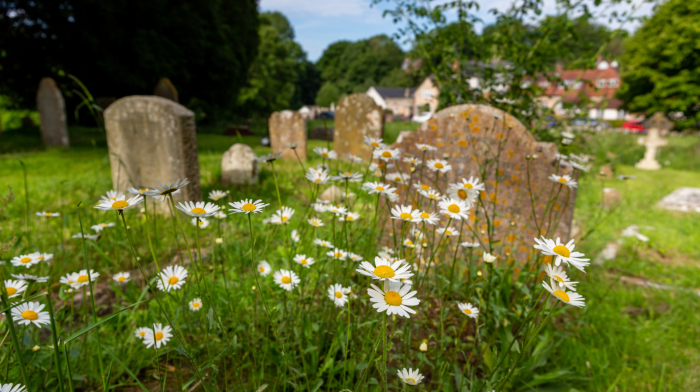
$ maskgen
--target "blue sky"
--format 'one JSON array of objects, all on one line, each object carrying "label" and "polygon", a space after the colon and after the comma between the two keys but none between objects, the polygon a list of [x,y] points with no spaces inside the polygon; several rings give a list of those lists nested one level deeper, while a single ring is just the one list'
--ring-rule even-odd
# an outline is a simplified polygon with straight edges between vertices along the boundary
[{"label": "blue sky", "polygon": [[[347,40],[354,41],[380,34],[392,35],[399,30],[390,18],[382,18],[382,12],[388,5],[393,3],[384,2],[378,6],[372,6],[372,0],[260,0],[260,11],[279,11],[287,16],[294,28],[296,35],[296,41],[300,43],[308,55],[309,60],[316,61],[328,45],[339,40]],[[492,0],[488,1],[480,1],[481,9],[477,14],[486,23],[493,23],[493,18],[487,11],[493,8],[504,10],[511,4],[512,0]],[[545,0],[544,13],[555,14],[556,8],[554,0]],[[648,15],[651,11],[651,5],[643,5],[636,15]],[[629,24],[624,27],[632,31],[637,24]],[[606,18],[599,18],[601,22],[606,23]],[[410,47],[404,44],[405,50]]]}]

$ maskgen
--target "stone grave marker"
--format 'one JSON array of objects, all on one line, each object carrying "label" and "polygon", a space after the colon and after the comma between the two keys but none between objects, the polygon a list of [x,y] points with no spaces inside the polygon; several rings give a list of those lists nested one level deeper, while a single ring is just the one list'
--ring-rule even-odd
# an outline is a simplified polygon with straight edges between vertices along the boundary
[{"label": "stone grave marker", "polygon": [[615,188],[603,188],[603,206],[606,208],[610,208],[615,205],[619,203],[621,198],[621,194],[619,190]]},{"label": "stone grave marker", "polygon": [[288,145],[292,143],[296,143],[296,153],[303,162],[307,157],[307,135],[306,122],[302,115],[297,111],[285,110],[278,112],[273,112],[269,119],[269,127],[270,143],[273,153],[282,153],[282,159],[297,159],[295,153]]},{"label": "stone grave marker", "polygon": [[[517,261],[524,262],[532,250],[533,238],[538,237],[549,228],[548,219],[542,219],[549,199],[557,194],[560,186],[547,178],[553,173],[574,175],[573,168],[568,165],[557,165],[557,149],[554,143],[537,142],[532,134],[514,117],[490,106],[466,104],[450,107],[437,112],[430,120],[424,123],[414,133],[402,133],[401,140],[391,146],[402,150],[402,158],[409,156],[421,158],[423,153],[416,147],[416,143],[424,143],[437,147],[437,151],[426,154],[426,160],[446,158],[453,169],[439,176],[438,185],[442,195],[446,193],[448,184],[475,176],[485,183],[485,192],[481,192],[480,197],[485,207],[489,209],[494,231],[492,239],[498,241],[497,246],[501,248],[497,253],[502,256],[510,254]],[[576,189],[563,187],[553,205],[550,238],[561,237],[565,243],[570,239]],[[480,242],[482,251],[488,245],[487,224],[482,208],[480,204],[477,209],[470,211],[470,218],[465,224],[461,241]],[[423,182],[432,188],[436,173],[424,168],[423,173]],[[534,203],[531,202],[528,189],[527,156],[537,157],[529,160],[530,182],[533,189]],[[533,218],[533,204],[538,221],[544,222],[539,234]],[[399,162],[402,173],[410,173],[409,163]],[[485,178],[481,178],[480,164],[487,167]],[[412,177],[413,184],[419,183],[417,171]],[[425,199],[423,205],[415,208],[428,208]],[[459,227],[459,222],[454,222],[450,225]],[[448,221],[443,219],[440,228]]]},{"label": "stone grave marker", "polygon": [[645,146],[646,150],[643,159],[636,163],[635,167],[645,170],[658,170],[662,167],[656,159],[656,155],[658,148],[667,145],[668,141],[660,136],[660,130],[657,128],[652,128],[648,130],[648,136],[638,138],[638,144]]},{"label": "stone grave marker", "polygon": [[677,189],[673,192],[662,199],[657,205],[662,208],[670,210],[685,212],[700,212],[700,188],[681,187]]},{"label": "stone grave marker", "polygon": [[657,129],[661,135],[666,135],[674,127],[674,123],[670,120],[661,112],[656,112],[652,117],[644,121],[644,127],[647,129]]},{"label": "stone grave marker", "polygon": [[201,195],[194,113],[183,106],[171,100],[154,96],[128,96],[120,99],[109,105],[104,114],[114,190],[125,191],[128,186],[141,187],[152,187],[179,179],[189,178],[190,183],[180,193],[175,195],[176,199],[188,201],[201,201]]},{"label": "stone grave marker", "polygon": [[222,186],[228,187],[232,185],[247,184],[253,184],[257,183],[258,175],[257,157],[253,150],[250,146],[243,144],[233,144],[223,155],[221,165],[221,178]]},{"label": "stone grave marker", "polygon": [[336,109],[335,114],[335,120],[334,149],[340,159],[348,159],[348,154],[358,156],[367,162],[371,157],[372,149],[364,143],[364,137],[383,138],[383,111],[381,107],[374,102],[374,100],[365,94],[356,93],[348,96],[341,100]]},{"label": "stone grave marker", "polygon": [[45,145],[52,147],[58,147],[69,148],[69,138],[67,128],[67,120],[65,102],[62,94],[55,81],[52,78],[46,77],[41,79],[37,93],[37,107],[40,119],[40,127],[42,139]]},{"label": "stone grave marker", "polygon": [[154,90],[154,95],[168,99],[169,99],[175,102],[179,102],[179,98],[177,90],[169,79],[164,77],[159,80]]}]

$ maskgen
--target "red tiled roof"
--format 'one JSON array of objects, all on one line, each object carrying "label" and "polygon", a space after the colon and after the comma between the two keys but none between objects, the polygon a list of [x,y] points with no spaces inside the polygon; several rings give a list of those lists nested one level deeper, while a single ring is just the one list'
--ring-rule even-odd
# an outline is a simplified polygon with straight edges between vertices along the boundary
[{"label": "red tiled roof", "polygon": [[[556,74],[562,81],[572,83],[581,82],[579,88],[570,87],[567,92],[565,84],[551,84],[544,90],[543,95],[552,96],[560,96],[564,102],[579,102],[581,94],[589,98],[598,97],[602,99],[606,99],[610,103],[614,101],[620,102],[614,99],[614,95],[621,83],[621,81],[618,69],[612,67],[602,70],[598,69],[576,70],[565,70]],[[605,87],[596,88],[600,79],[605,80]],[[609,83],[610,78],[616,80],[615,87],[610,87]],[[541,77],[538,81],[539,86],[548,80]],[[608,107],[611,107],[609,103]]]}]

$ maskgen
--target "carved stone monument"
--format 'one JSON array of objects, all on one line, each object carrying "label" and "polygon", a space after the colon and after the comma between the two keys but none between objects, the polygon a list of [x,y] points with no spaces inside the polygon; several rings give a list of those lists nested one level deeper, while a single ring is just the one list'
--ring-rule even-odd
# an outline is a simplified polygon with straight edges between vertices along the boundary
[{"label": "carved stone monument", "polygon": [[638,140],[638,144],[646,146],[646,151],[642,160],[635,164],[635,167],[645,170],[658,170],[662,167],[656,159],[657,149],[668,144],[667,140],[662,138],[661,135],[666,133],[673,128],[673,122],[669,121],[662,113],[657,112],[648,120],[644,122],[645,126],[648,130],[648,135],[645,137],[640,137]]},{"label": "carved stone monument", "polygon": [[257,157],[253,150],[250,146],[243,144],[233,144],[223,155],[221,165],[221,177],[222,186],[227,187],[236,184],[252,184],[257,183],[258,176]]},{"label": "carved stone monument", "polygon": [[67,128],[67,120],[65,102],[62,94],[55,81],[52,78],[46,77],[41,79],[37,93],[37,108],[39,113],[41,134],[44,144],[50,147],[58,147],[69,148],[69,138]]},{"label": "carved stone monument", "polygon": [[158,82],[154,90],[154,95],[168,99],[169,99],[175,102],[179,102],[179,98],[177,90],[172,83],[168,78],[161,78]]},{"label": "carved stone monument", "polygon": [[153,187],[163,183],[188,178],[191,183],[174,196],[178,199],[189,201],[201,201],[201,195],[194,113],[172,100],[154,96],[129,96],[115,101],[104,112],[105,123],[114,189],[124,191],[128,186],[143,187]]},{"label": "carved stone monument", "polygon": [[364,137],[383,138],[383,111],[381,107],[374,102],[374,100],[365,94],[351,94],[340,101],[335,112],[334,141],[334,149],[340,159],[347,159],[348,154],[358,156],[367,162],[371,157],[372,149],[364,143]]},{"label": "carved stone monument", "polygon": [[296,143],[296,153],[303,162],[307,157],[307,135],[306,122],[302,115],[298,112],[289,110],[272,113],[269,119],[269,131],[271,148],[273,153],[282,153],[282,159],[297,159],[294,151],[288,147],[291,143]]}]

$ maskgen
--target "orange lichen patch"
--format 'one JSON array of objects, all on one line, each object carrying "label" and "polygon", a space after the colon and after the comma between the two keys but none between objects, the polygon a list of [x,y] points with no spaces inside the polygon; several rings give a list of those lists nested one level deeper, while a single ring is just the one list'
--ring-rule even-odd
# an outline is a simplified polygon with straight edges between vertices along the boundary
[{"label": "orange lichen patch", "polygon": [[545,271],[541,271],[537,278],[538,282],[541,282],[547,275]]},{"label": "orange lichen patch", "polygon": [[472,156],[471,160],[474,162],[476,161],[476,157]]},{"label": "orange lichen patch", "polygon": [[480,131],[480,127],[476,126],[471,126],[470,124],[470,130],[474,133],[479,133]]},{"label": "orange lichen patch", "polygon": [[496,194],[493,192],[489,194],[489,198],[492,202],[496,202],[497,200]]},{"label": "orange lichen patch", "polygon": [[526,246],[522,245],[518,248],[521,252],[527,252],[528,250],[528,248]]},{"label": "orange lichen patch", "polygon": [[561,208],[560,207],[559,204],[555,203],[553,207],[554,210],[557,211]]},{"label": "orange lichen patch", "polygon": [[503,140],[503,135],[502,133],[498,133],[496,136],[496,139],[500,141],[502,138]]},{"label": "orange lichen patch", "polygon": [[503,175],[504,171],[502,169],[498,169],[497,171],[498,175]]},{"label": "orange lichen patch", "polygon": [[469,217],[470,220],[475,222],[476,220],[476,216],[473,214],[472,213]]},{"label": "orange lichen patch", "polygon": [[500,219],[495,219],[493,223],[495,227],[500,227],[500,226],[502,222],[502,220]]},{"label": "orange lichen patch", "polygon": [[516,193],[520,192],[519,191],[519,187],[514,187],[515,194]]},{"label": "orange lichen patch", "polygon": [[[463,132],[459,131],[458,131],[454,133],[454,136],[458,137],[463,135]],[[455,129],[457,129],[457,126],[455,126]]]},{"label": "orange lichen patch", "polygon": [[437,146],[440,147],[444,146],[443,145],[442,142],[437,142]]},{"label": "orange lichen patch", "polygon": [[507,153],[510,159],[511,158],[514,156],[514,151],[512,150],[507,150]]},{"label": "orange lichen patch", "polygon": [[504,185],[508,186],[512,185],[511,184],[510,180],[505,180],[503,183]]},{"label": "orange lichen patch", "polygon": [[553,256],[547,255],[543,257],[543,263],[549,265],[551,265]]},{"label": "orange lichen patch", "polygon": [[430,125],[430,129],[434,131],[438,130],[437,129],[437,126],[435,124],[431,124],[433,125]]},{"label": "orange lichen patch", "polygon": [[479,121],[479,116],[480,115],[476,114],[472,117],[472,121],[475,123]]},{"label": "orange lichen patch", "polygon": [[468,142],[464,140],[460,140],[459,142],[458,140],[458,145],[461,147],[466,147],[468,146]]},{"label": "orange lichen patch", "polygon": [[439,134],[438,132],[436,135],[437,138],[440,138],[441,136],[440,132]]}]

